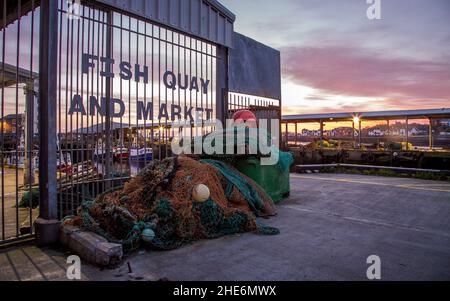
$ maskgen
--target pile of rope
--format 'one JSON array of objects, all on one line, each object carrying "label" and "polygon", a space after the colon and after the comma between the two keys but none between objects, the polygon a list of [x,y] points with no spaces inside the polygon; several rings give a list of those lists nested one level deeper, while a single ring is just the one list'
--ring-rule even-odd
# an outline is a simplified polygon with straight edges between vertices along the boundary
[{"label": "pile of rope", "polygon": [[[278,229],[266,226],[257,220],[257,216],[266,217],[276,215],[276,210],[271,199],[254,181],[242,174],[230,165],[220,161],[210,160],[198,161],[185,156],[181,156],[160,161],[156,160],[147,165],[137,176],[121,187],[100,195],[94,201],[86,200],[78,210],[77,216],[66,221],[66,222],[100,234],[111,242],[121,243],[126,251],[138,248],[143,242],[143,233],[151,233],[155,236],[144,240],[147,246],[157,249],[173,249],[200,239],[220,237],[224,235],[247,232],[273,235],[279,233]],[[210,189],[210,198],[203,202],[195,201],[192,196],[192,189],[199,184],[205,184]]]}]

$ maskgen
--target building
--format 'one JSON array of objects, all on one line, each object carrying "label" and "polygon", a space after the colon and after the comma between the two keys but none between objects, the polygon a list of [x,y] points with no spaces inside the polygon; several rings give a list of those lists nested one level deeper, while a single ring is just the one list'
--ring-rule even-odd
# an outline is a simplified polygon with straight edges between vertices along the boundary
[{"label": "building", "polygon": [[24,123],[23,125],[24,118],[23,114],[15,115],[17,114],[10,114],[0,119],[0,120],[3,124],[3,133],[6,134],[14,134],[17,132],[22,130]]}]

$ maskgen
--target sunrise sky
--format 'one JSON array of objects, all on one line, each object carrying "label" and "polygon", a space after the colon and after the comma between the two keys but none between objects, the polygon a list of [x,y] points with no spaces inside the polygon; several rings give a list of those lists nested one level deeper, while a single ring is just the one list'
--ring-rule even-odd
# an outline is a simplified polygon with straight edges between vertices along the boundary
[{"label": "sunrise sky", "polygon": [[369,20],[366,15],[368,5],[365,0],[276,0],[219,0],[222,4],[236,14],[235,30],[273,47],[281,51],[282,69],[283,114],[331,112],[412,109],[450,107],[450,0],[381,0],[381,20]]}]

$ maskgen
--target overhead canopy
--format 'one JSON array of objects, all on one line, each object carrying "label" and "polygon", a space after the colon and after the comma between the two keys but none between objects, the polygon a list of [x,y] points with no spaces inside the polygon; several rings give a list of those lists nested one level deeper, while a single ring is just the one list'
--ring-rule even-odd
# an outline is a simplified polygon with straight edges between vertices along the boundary
[{"label": "overhead canopy", "polygon": [[30,71],[22,68],[16,68],[16,66],[10,65],[5,63],[4,68],[4,72],[3,74],[3,69],[2,62],[0,62],[0,88],[2,87],[6,87],[14,85],[17,83],[26,83],[30,81],[38,78],[38,74],[34,72],[30,75]]},{"label": "overhead canopy", "polygon": [[[21,7],[19,12],[18,8],[19,0],[3,0],[0,4],[0,28],[3,29],[5,23],[3,19],[4,15],[4,6],[6,3],[6,26],[12,23],[19,18],[27,14],[31,11],[33,5],[32,0],[21,0]],[[38,7],[40,2],[39,0],[34,0],[34,8]]]}]

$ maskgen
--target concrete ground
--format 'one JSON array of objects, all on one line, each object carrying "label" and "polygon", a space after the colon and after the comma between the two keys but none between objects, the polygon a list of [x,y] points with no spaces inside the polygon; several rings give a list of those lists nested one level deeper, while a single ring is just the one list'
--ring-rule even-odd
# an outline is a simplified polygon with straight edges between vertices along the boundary
[{"label": "concrete ground", "polygon": [[[279,228],[282,234],[275,236],[263,236],[250,233],[200,241],[191,245],[172,251],[149,252],[141,251],[126,257],[120,267],[108,270],[82,264],[83,280],[153,280],[164,278],[171,280],[367,280],[366,271],[369,266],[366,262],[368,255],[378,255],[381,260],[381,280],[450,280],[450,183],[412,179],[340,174],[291,174],[291,197],[278,205],[279,216],[264,221],[269,225]],[[65,279],[65,253],[28,246],[0,253],[0,280],[13,279]],[[129,273],[128,262],[133,272]]]},{"label": "concrete ground", "polygon": [[[19,203],[23,195],[28,190],[23,187],[24,170],[19,168],[17,171],[17,184],[16,181],[16,170],[13,168],[5,168],[3,177],[4,181],[3,185],[4,189],[3,193],[4,197],[4,214],[0,205],[0,225],[4,224],[5,230],[3,238],[2,228],[0,231],[0,239],[4,240],[17,237],[21,227],[24,226],[28,227],[30,224],[30,208],[19,208],[16,216],[16,199]],[[31,211],[32,219],[35,220],[38,212],[37,208]],[[1,220],[4,215],[5,221]],[[37,179],[38,175],[36,174],[35,178]],[[16,184],[19,186],[17,190]],[[0,193],[2,192],[0,188]]]}]

